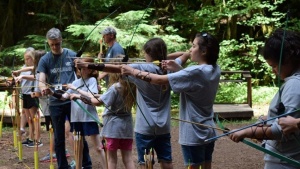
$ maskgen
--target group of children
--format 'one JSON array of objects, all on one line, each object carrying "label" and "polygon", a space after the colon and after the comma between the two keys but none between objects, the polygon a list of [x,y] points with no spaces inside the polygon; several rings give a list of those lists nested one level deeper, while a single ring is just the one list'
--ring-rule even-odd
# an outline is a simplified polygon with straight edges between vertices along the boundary
[{"label": "group of children", "polygon": [[[67,90],[44,88],[42,93],[51,95],[60,101],[71,99],[71,131],[78,131],[83,138],[83,150],[82,165],[86,168],[91,168],[91,161],[87,143],[83,136],[90,136],[99,154],[103,168],[114,169],[117,165],[117,150],[120,149],[124,166],[128,169],[135,169],[132,154],[133,137],[135,138],[138,156],[138,162],[141,168],[146,168],[149,163],[144,156],[155,150],[158,162],[163,169],[173,169],[170,127],[171,90],[180,94],[180,110],[179,115],[182,120],[201,123],[211,128],[184,122],[180,122],[179,131],[179,143],[181,147],[185,166],[193,168],[211,169],[212,156],[214,149],[215,141],[206,142],[206,140],[216,136],[215,125],[213,119],[214,115],[213,106],[217,91],[221,72],[220,68],[217,64],[219,53],[219,44],[215,37],[208,33],[197,33],[195,37],[191,48],[186,52],[176,52],[167,56],[167,46],[161,38],[153,38],[146,42],[143,48],[145,55],[146,63],[140,64],[117,65],[111,64],[95,64],[92,59],[75,59],[75,66],[80,70],[80,77],[71,83],[66,85]],[[293,52],[283,56],[282,72],[277,72],[279,58],[274,58],[277,54],[272,52],[273,46],[280,45],[273,39],[284,36],[282,31],[276,31],[267,42],[264,54],[265,58],[274,71],[288,82],[293,81],[282,86],[281,95],[277,95],[271,105],[268,119],[281,113],[277,108],[278,98],[285,106],[285,111],[292,111],[299,107],[295,99],[299,98],[298,93],[293,92],[293,97],[285,94],[296,87],[292,84],[299,82],[299,60],[292,55],[298,56],[300,52]],[[260,127],[234,133],[229,136],[232,140],[237,142],[246,137],[262,139],[272,139],[272,141],[266,141],[266,148],[290,155],[299,161],[300,155],[293,150],[287,150],[278,144],[283,144],[298,150],[295,146],[289,144],[297,141],[295,137],[282,138],[281,128],[277,121],[268,122],[272,127]],[[95,70],[109,72],[109,87],[103,94],[99,94],[97,79],[98,75]],[[288,164],[279,161],[267,155],[265,168],[278,168],[283,167],[294,168]],[[32,116],[37,112],[36,100],[30,102],[24,90],[23,105],[25,110],[35,107],[33,113],[29,113],[28,123],[31,123]],[[101,132],[97,123],[99,119],[95,106],[104,105],[105,109],[102,113],[103,125]],[[300,43],[300,38],[297,34],[287,31],[286,39]],[[180,66],[189,58],[198,64],[184,68]],[[39,76],[34,68],[31,75],[34,81]],[[30,79],[26,76],[19,75],[15,80]],[[132,113],[134,107],[136,113],[134,129]],[[286,49],[293,50],[295,44],[291,43]],[[29,66],[33,65],[27,63],[27,55],[25,51],[25,63]],[[105,141],[105,148],[101,142],[100,137]],[[30,133],[29,142],[34,138]],[[159,61],[159,66],[153,63]],[[39,60],[35,56],[32,60]],[[86,114],[86,110],[91,114]],[[292,65],[292,67],[285,66]]]}]

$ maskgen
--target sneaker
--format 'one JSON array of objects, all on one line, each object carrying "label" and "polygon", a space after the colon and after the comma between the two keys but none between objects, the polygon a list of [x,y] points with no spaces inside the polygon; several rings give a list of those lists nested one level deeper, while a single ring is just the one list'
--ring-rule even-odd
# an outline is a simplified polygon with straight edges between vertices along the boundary
[{"label": "sneaker", "polygon": [[26,140],[21,143],[24,145],[32,144],[34,142],[28,138]]},{"label": "sneaker", "polygon": [[65,153],[67,158],[70,157],[70,154],[66,148]]},{"label": "sneaker", "polygon": [[[35,144],[32,140],[32,142],[26,145],[26,146],[31,148],[35,147]],[[39,142],[37,142],[38,147],[44,146],[43,145],[43,144],[40,140]]]},{"label": "sneaker", "polygon": [[76,169],[76,164],[75,160],[72,160],[69,165],[69,168],[67,169]]},{"label": "sneaker", "polygon": [[[48,154],[39,160],[41,162],[50,162],[50,153],[48,153]],[[52,160],[53,162],[57,161],[56,154],[54,154],[56,153],[52,154]]]}]

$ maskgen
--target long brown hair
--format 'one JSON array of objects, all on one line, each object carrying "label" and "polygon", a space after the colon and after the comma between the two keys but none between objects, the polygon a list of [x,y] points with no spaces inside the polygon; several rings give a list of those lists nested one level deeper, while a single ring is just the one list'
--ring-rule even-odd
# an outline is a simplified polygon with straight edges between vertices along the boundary
[{"label": "long brown hair", "polygon": [[135,96],[134,98],[136,91],[136,86],[132,83],[129,82],[122,78],[121,74],[119,73],[110,73],[109,76],[109,87],[113,85],[118,82],[120,83],[121,87],[122,88],[117,88],[117,89],[119,93],[123,98],[124,104],[124,108],[126,112],[131,112],[132,107],[135,105]]},{"label": "long brown hair", "polygon": [[34,59],[33,57],[34,67],[32,71],[34,75],[36,72],[36,68],[37,70],[38,64],[39,62],[41,57],[46,54],[46,51],[44,50],[35,50],[34,53]]}]

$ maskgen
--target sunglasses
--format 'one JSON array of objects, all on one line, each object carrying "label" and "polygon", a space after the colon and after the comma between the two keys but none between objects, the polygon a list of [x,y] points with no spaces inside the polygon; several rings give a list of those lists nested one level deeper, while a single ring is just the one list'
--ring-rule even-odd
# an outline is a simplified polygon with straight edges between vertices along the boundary
[{"label": "sunglasses", "polygon": [[206,42],[207,44],[208,42],[208,37],[209,39],[208,35],[209,37],[208,33],[204,32],[202,33],[200,33],[200,34]]}]

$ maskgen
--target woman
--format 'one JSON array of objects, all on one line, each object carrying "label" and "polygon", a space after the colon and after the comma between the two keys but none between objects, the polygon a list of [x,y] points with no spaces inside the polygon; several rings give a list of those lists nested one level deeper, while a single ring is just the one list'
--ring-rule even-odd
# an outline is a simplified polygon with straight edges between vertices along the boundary
[{"label": "woman", "polygon": [[[191,60],[198,63],[198,65],[191,66],[184,69],[174,62],[181,63],[180,59],[164,61],[163,66],[164,67],[169,70],[176,71],[173,73],[162,75],[141,71],[125,65],[122,66],[122,73],[125,75],[130,75],[153,84],[167,85],[169,84],[174,92],[180,93],[180,119],[200,123],[214,127],[215,125],[213,121],[213,104],[218,87],[221,72],[219,67],[216,63],[218,58],[219,50],[219,44],[213,36],[207,33],[197,33],[194,39],[192,47],[190,49],[190,54]],[[214,147],[214,142],[204,143],[204,140],[211,137],[215,137],[216,133],[213,129],[201,127],[193,124],[180,122],[179,141],[182,147],[185,166],[191,165],[188,168],[195,168],[210,169],[211,165],[212,155]]]},{"label": "woman", "polygon": [[[300,108],[300,92],[299,88],[300,84],[300,37],[299,33],[277,29],[266,41],[263,54],[264,58],[277,76],[284,81],[278,92],[274,97],[270,104],[267,119],[275,117],[284,113],[294,112],[288,115],[299,119],[300,115],[299,111],[294,111]],[[236,142],[240,141],[244,138],[254,138],[260,140],[264,140],[265,148],[272,151],[294,159],[298,161],[300,160],[300,149],[299,142],[300,136],[299,131],[292,134],[284,134],[282,131],[283,128],[278,124],[278,119],[268,121],[267,125],[261,126],[263,125],[248,128],[234,133],[230,135],[230,139]],[[298,168],[279,159],[267,154],[264,155],[265,164],[265,169],[294,169]],[[282,43],[284,39],[283,48],[281,47]],[[283,53],[281,57],[281,49]]]}]

